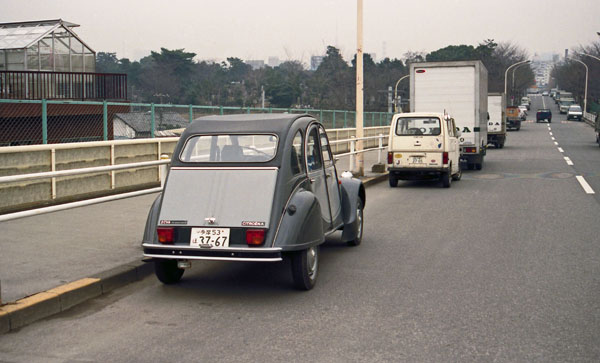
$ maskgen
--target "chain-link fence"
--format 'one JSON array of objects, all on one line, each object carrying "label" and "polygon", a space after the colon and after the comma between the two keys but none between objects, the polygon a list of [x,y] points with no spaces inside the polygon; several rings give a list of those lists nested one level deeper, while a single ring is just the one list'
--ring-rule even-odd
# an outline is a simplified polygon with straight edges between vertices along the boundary
[{"label": "chain-link fence", "polygon": [[[175,135],[171,130],[184,128],[199,117],[210,115],[277,113],[310,114],[323,122],[326,128],[354,128],[356,123],[356,115],[355,111],[281,108],[224,107],[220,106],[176,105],[105,102],[44,100],[0,100],[0,146],[43,144],[158,137]],[[385,112],[365,112],[363,118],[363,127],[388,126],[392,115]]]}]

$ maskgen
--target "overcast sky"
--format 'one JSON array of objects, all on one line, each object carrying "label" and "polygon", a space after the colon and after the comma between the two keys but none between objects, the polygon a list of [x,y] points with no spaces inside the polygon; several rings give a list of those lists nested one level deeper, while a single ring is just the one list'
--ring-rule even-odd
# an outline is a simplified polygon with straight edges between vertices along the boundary
[{"label": "overcast sky", "polygon": [[[96,51],[116,51],[119,58],[125,57],[136,60],[161,47],[172,49],[184,48],[197,54],[197,59],[220,60],[233,56],[245,59],[265,59],[273,55],[283,60],[301,60],[308,65],[311,55],[322,55],[327,45],[334,45],[341,49],[347,61],[356,51],[356,0],[212,0],[183,1],[176,0],[0,0],[0,22],[52,19],[60,18],[81,25],[76,31],[86,43]],[[468,44],[475,45],[485,39],[514,42],[528,51],[530,55],[554,52],[562,54],[565,48],[570,48],[600,40],[596,32],[600,31],[600,0],[505,0],[501,1],[479,0],[364,0],[364,51],[376,54],[377,60],[384,57],[399,58],[407,51],[432,51],[448,45]]]}]

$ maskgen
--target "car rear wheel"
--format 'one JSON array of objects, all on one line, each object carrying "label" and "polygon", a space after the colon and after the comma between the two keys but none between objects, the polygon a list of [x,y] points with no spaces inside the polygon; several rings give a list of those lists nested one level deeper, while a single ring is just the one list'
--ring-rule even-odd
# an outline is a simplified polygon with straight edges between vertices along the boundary
[{"label": "car rear wheel", "polygon": [[398,179],[394,176],[390,175],[389,178],[389,183],[390,187],[394,188],[397,187],[398,183]]},{"label": "car rear wheel", "polygon": [[363,231],[364,220],[363,213],[363,206],[362,199],[359,198],[357,202],[356,213],[357,232],[356,235],[355,239],[351,240],[346,243],[350,246],[356,246],[360,245],[362,241]]},{"label": "car rear wheel", "polygon": [[183,269],[178,268],[177,264],[177,260],[163,259],[158,259],[154,261],[155,269],[155,273],[157,277],[162,283],[167,284],[174,284],[179,282],[184,273]]},{"label": "car rear wheel", "polygon": [[316,283],[318,269],[319,253],[319,246],[317,245],[301,251],[295,252],[292,256],[292,274],[295,288],[302,290],[309,290],[313,288]]},{"label": "car rear wheel", "polygon": [[475,166],[476,170],[482,170],[483,164],[481,163],[476,163]]},{"label": "car rear wheel", "polygon": [[462,175],[462,168],[459,162],[458,172],[453,175],[452,176],[452,180],[455,181],[459,181],[461,179]]}]

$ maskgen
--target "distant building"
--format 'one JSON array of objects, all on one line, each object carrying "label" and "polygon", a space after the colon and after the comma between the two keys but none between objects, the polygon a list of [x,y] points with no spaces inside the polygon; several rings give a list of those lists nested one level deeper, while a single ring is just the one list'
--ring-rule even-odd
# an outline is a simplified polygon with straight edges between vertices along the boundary
[{"label": "distant building", "polygon": [[[118,113],[114,115],[114,139],[122,139],[147,138],[151,136],[151,114],[148,112],[131,112],[129,113]],[[185,128],[189,125],[189,120],[174,112],[155,112],[155,128],[156,126],[155,136],[175,136],[176,134],[169,130]]]},{"label": "distant building", "polygon": [[316,71],[324,59],[326,57],[322,56],[311,56],[310,66],[310,70],[312,71]]},{"label": "distant building", "polygon": [[272,67],[276,67],[280,65],[282,63],[279,58],[274,56],[270,56],[269,58],[268,56],[268,66]]},{"label": "distant building", "polygon": [[251,66],[253,70],[264,68],[265,64],[264,60],[246,60],[245,63]]}]

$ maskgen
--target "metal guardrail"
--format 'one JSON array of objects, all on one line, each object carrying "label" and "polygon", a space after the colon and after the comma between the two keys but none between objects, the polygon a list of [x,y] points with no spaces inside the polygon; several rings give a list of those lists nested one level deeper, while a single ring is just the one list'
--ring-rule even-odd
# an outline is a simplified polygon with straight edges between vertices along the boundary
[{"label": "metal guardrail", "polygon": [[[34,180],[52,178],[53,182],[53,189],[55,184],[54,179],[58,177],[87,174],[102,172],[112,172],[118,170],[132,169],[153,166],[161,166],[160,176],[161,182],[161,187],[154,188],[91,199],[47,207],[34,209],[25,211],[0,215],[0,222],[57,211],[105,202],[158,192],[162,191],[166,174],[166,165],[170,164],[170,160],[165,159],[161,154],[161,160],[150,161],[124,164],[75,169],[16,175],[6,176],[0,177],[0,184]],[[352,137],[348,139],[331,141],[330,144],[335,144],[348,143],[350,146],[350,152],[335,155],[339,157],[346,156],[350,156],[349,169],[354,165],[354,155],[377,150],[379,150],[378,163],[381,163],[381,153],[384,148],[383,141],[386,135],[380,134],[376,136],[358,138]],[[356,142],[379,139],[378,147],[356,151]],[[91,148],[95,143],[89,143]],[[35,149],[36,145],[29,148]]]},{"label": "metal guardrail", "polygon": [[591,113],[584,111],[584,116],[583,118],[586,123],[593,127],[595,126],[595,121],[597,116],[595,113]]}]

